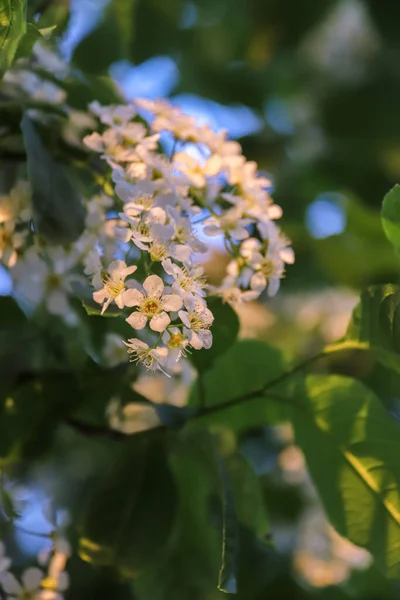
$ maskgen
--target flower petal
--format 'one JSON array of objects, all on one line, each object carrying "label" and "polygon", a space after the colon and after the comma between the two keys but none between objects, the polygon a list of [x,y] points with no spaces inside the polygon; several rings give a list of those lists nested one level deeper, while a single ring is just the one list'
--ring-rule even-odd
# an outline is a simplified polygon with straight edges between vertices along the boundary
[{"label": "flower petal", "polygon": [[69,312],[69,307],[66,292],[62,290],[54,290],[49,293],[46,299],[46,303],[49,313],[56,315],[64,315]]},{"label": "flower petal", "polygon": [[148,344],[137,338],[132,338],[125,342],[124,343],[124,344],[134,350],[142,349],[146,349],[149,348]]},{"label": "flower petal", "polygon": [[31,567],[26,570],[22,575],[21,579],[24,586],[27,590],[35,590],[40,587],[41,582],[45,575],[44,575],[43,571],[35,567]]},{"label": "flower petal", "polygon": [[143,286],[149,297],[158,298],[162,296],[164,289],[164,284],[162,280],[159,276],[155,275],[150,275],[152,276],[147,277],[143,284]]},{"label": "flower petal", "polygon": [[218,225],[217,223],[211,223],[209,224],[204,226],[203,231],[206,235],[211,236],[221,235],[221,229]]},{"label": "flower petal", "polygon": [[162,265],[166,273],[170,275],[174,275],[176,272],[177,265],[176,265],[173,263],[172,263],[171,259],[168,258],[162,261]]},{"label": "flower petal", "polygon": [[114,299],[114,301],[117,306],[119,309],[123,309],[124,308],[123,297],[122,293],[118,294]]},{"label": "flower petal", "polygon": [[250,283],[251,289],[260,292],[265,289],[266,285],[267,285],[267,281],[265,277],[262,273],[256,273],[251,277],[251,281]]},{"label": "flower petal", "polygon": [[244,228],[246,227],[238,226],[237,227],[231,230],[230,233],[233,238],[239,241],[243,240],[249,237],[249,232]]},{"label": "flower petal", "polygon": [[115,260],[111,262],[108,268],[108,273],[111,274],[115,272],[120,271],[126,268],[126,264],[124,261],[120,260]]},{"label": "flower petal", "polygon": [[175,294],[167,294],[162,297],[162,299],[161,303],[164,310],[171,311],[177,311],[182,307],[183,303],[182,298],[179,296]]},{"label": "flower petal", "polygon": [[134,266],[127,267],[121,270],[121,271],[120,275],[123,280],[129,275],[133,273],[137,270],[137,266],[136,265],[132,265]]},{"label": "flower petal", "polygon": [[166,312],[162,312],[159,314],[154,316],[150,321],[150,327],[153,331],[160,332],[158,333],[165,331],[166,327],[171,323],[170,318]]},{"label": "flower petal", "polygon": [[112,428],[121,431],[126,434],[131,434],[150,429],[159,425],[160,424],[160,420],[153,406],[149,404],[133,403],[125,405],[120,416],[117,417],[112,424]]},{"label": "flower petal", "polygon": [[147,317],[141,313],[139,312],[133,312],[126,320],[132,327],[138,330],[143,329],[146,325],[147,321]]},{"label": "flower petal", "polygon": [[178,244],[174,244],[173,246],[172,253],[173,257],[182,262],[187,262],[190,260],[191,254],[191,250],[190,246],[186,245]]},{"label": "flower petal", "polygon": [[197,350],[199,350],[204,347],[203,346],[203,342],[199,335],[196,333],[191,331],[189,334],[189,342],[191,346]]},{"label": "flower petal", "polygon": [[58,587],[59,591],[63,592],[67,590],[69,586],[69,578],[68,574],[64,571],[60,573],[58,583]]},{"label": "flower petal", "polygon": [[269,297],[271,297],[275,296],[279,289],[280,285],[280,279],[278,278],[270,278],[268,282],[268,286],[267,293]]},{"label": "flower petal", "polygon": [[125,306],[129,307],[140,306],[143,302],[144,301],[144,297],[142,293],[136,289],[126,289],[122,294],[122,298],[124,305]]},{"label": "flower petal", "polygon": [[178,314],[183,324],[190,330],[191,325],[190,323],[189,316],[188,312],[180,310]]},{"label": "flower petal", "polygon": [[293,264],[295,261],[295,257],[293,249],[288,247],[280,251],[280,257],[285,263],[289,264]]},{"label": "flower petal", "polygon": [[273,204],[269,207],[268,211],[270,220],[271,219],[277,219],[281,218],[282,214],[282,208],[279,206],[275,204]]},{"label": "flower petal", "polygon": [[4,591],[8,594],[18,594],[21,590],[21,585],[13,574],[9,572],[6,573],[1,576],[1,584]]},{"label": "flower petal", "polygon": [[93,300],[98,303],[101,305],[107,296],[107,293],[105,288],[100,289],[102,290],[98,290],[93,293]]},{"label": "flower petal", "polygon": [[209,349],[212,345],[213,340],[212,335],[212,333],[208,330],[202,330],[199,332],[200,338],[201,336],[203,346],[205,349]]},{"label": "flower petal", "polygon": [[0,557],[0,574],[5,571],[6,571],[10,568],[11,564],[11,559],[3,555],[3,556]]}]

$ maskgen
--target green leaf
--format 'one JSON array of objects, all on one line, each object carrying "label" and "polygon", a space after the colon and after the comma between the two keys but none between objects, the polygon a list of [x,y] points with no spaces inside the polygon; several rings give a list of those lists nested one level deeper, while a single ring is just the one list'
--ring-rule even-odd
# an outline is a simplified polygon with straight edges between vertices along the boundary
[{"label": "green leaf", "polygon": [[228,470],[217,447],[215,453],[218,466],[220,486],[220,493],[222,505],[222,558],[218,581],[218,589],[223,592],[233,594],[237,594],[237,576],[239,549],[239,533],[233,492]]},{"label": "green leaf", "polygon": [[0,0],[0,75],[9,68],[17,51],[18,45],[26,30],[26,0]]},{"label": "green leaf", "polygon": [[58,38],[64,33],[68,25],[70,13],[70,2],[58,2],[56,3],[49,3],[43,12],[42,11],[36,24],[41,31],[43,35],[45,35],[43,30],[55,29],[54,33]]},{"label": "green leaf", "polygon": [[0,397],[0,457],[8,460],[24,457],[33,457],[47,448],[56,431],[55,423],[63,419],[74,408],[75,404],[81,399],[75,378],[71,373],[51,372],[39,375],[26,371],[21,378],[21,383],[1,392]]},{"label": "green leaf", "polygon": [[127,57],[129,56],[129,49],[132,41],[134,30],[134,26],[133,19],[136,2],[136,0],[113,0],[113,6],[120,32],[121,42],[122,42],[124,55]]},{"label": "green leaf", "polygon": [[72,59],[73,63],[84,72],[94,75],[103,75],[107,74],[109,66],[113,63],[128,57],[126,54],[126,47],[127,27],[129,27],[129,22],[122,23],[124,19],[122,12],[122,4],[120,7],[121,11],[117,13],[116,8],[117,2],[112,1],[105,8],[102,18],[93,31],[82,40],[75,49]]},{"label": "green leaf", "polygon": [[42,39],[42,35],[40,31],[34,23],[28,23],[27,25],[25,34],[22,37],[15,55],[15,59],[27,57],[31,55],[33,48],[35,44],[38,40]]},{"label": "green leaf", "polygon": [[176,505],[176,491],[167,461],[166,448],[161,440],[151,441],[150,436],[142,435],[127,440],[116,456],[111,468],[102,473],[99,483],[93,491],[90,483],[89,497],[83,521],[80,543],[80,554],[83,559],[104,567],[113,567],[123,575],[129,577],[135,577],[143,567],[153,563],[160,555],[170,535],[174,521]]},{"label": "green leaf", "polygon": [[44,347],[43,340],[40,336],[37,328],[32,322],[28,320],[23,312],[13,298],[12,297],[0,297],[0,389],[9,384],[17,376],[20,371],[33,369],[37,369],[41,363]]},{"label": "green leaf", "polygon": [[310,376],[306,380],[303,390],[294,399],[295,412],[294,423],[297,442],[304,452],[310,472],[330,520],[337,531],[352,542],[369,550],[375,558],[376,563],[387,577],[400,578],[400,464],[398,459],[400,451],[400,428],[387,414],[376,396],[359,382],[348,378],[335,376]]},{"label": "green leaf", "polygon": [[190,356],[191,361],[200,373],[205,371],[210,368],[215,361],[236,341],[239,331],[240,323],[236,313],[229,304],[223,303],[221,299],[216,297],[208,299],[208,306],[214,316],[214,321],[211,329],[213,336],[213,346],[209,349],[202,349],[198,351],[194,351]]},{"label": "green leaf", "polygon": [[269,521],[259,478],[250,464],[241,454],[235,452],[225,460],[228,469],[235,502],[237,519],[239,523],[258,538],[264,541],[269,533]]},{"label": "green leaf", "polygon": [[[241,430],[254,426],[266,425],[284,419],[284,410],[260,393],[258,396],[256,391],[260,390],[285,372],[285,363],[282,353],[278,350],[259,340],[238,340],[221,358],[216,360],[213,367],[202,376],[202,386],[196,383],[191,394],[190,403],[196,406],[200,404],[209,407],[232,401],[232,406],[222,411],[209,414],[194,421],[191,426],[210,424],[218,424],[225,425],[235,430]],[[235,400],[251,394],[253,395],[245,402],[241,402],[235,405]]]},{"label": "green leaf", "polygon": [[400,373],[400,287],[389,284],[382,286],[372,286],[363,292],[359,302],[355,308],[347,331],[344,339],[327,347],[326,351],[338,351],[348,349],[360,350],[369,352],[384,365]]},{"label": "green leaf", "polygon": [[372,281],[379,281],[383,274],[390,274],[398,272],[398,262],[385,236],[380,220],[380,213],[376,208],[367,206],[351,196],[340,207],[346,211],[346,227],[343,233],[326,237],[322,239],[315,239],[310,241],[314,256],[329,281],[352,288],[358,287],[363,288]]},{"label": "green leaf", "polygon": [[218,467],[215,463],[215,455],[213,447],[210,443],[210,435],[205,431],[191,432],[183,431],[176,437],[171,454],[171,463],[178,492],[176,525],[171,541],[160,560],[142,573],[134,584],[135,596],[140,600],[186,600],[194,598],[208,598],[217,587],[219,562],[221,551],[221,533],[220,529],[221,517],[220,502],[215,501],[219,496]]},{"label": "green leaf", "polygon": [[65,244],[75,241],[81,234],[84,228],[84,211],[79,194],[71,181],[67,167],[54,160],[40,138],[35,126],[25,114],[21,123],[27,155],[28,175],[32,190],[33,219],[36,232],[50,243]]},{"label": "green leaf", "polygon": [[382,220],[382,225],[387,238],[396,249],[400,249],[400,185],[396,184],[388,193],[383,200],[381,216]]},{"label": "green leaf", "polygon": [[97,99],[103,105],[119,103],[123,102],[115,84],[110,77],[90,75],[86,73],[80,77],[69,78],[59,83],[67,93],[68,97],[68,102],[72,107],[77,109],[86,110],[89,103]]}]

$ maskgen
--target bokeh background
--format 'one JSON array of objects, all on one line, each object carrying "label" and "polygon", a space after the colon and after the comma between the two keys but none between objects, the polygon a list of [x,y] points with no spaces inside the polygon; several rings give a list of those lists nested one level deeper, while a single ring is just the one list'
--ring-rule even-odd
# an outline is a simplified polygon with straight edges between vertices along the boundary
[{"label": "bokeh background", "polygon": [[[383,196],[400,178],[400,2],[390,0],[133,0],[123,16],[123,30],[105,0],[78,0],[51,2],[32,0],[27,4],[32,15],[42,12],[42,26],[57,21],[54,37],[64,60],[90,74],[112,77],[126,99],[169,97],[186,112],[215,127],[227,129],[231,137],[240,140],[247,158],[258,162],[260,170],[272,179],[274,200],[284,208],[282,226],[292,240],[296,255],[296,264],[290,268],[277,300],[252,304],[240,310],[242,336],[266,339],[294,357],[302,357],[343,335],[359,291],[368,284],[398,280],[399,263],[383,233],[379,214]],[[249,550],[246,578],[247,588],[238,595],[241,600],[285,599],[296,600],[313,598],[335,600],[356,597],[366,600],[398,599],[400,588],[380,578],[367,553],[339,538],[327,523],[289,427],[255,429],[241,441],[241,451],[262,478],[272,541],[253,556]],[[71,566],[72,588],[67,598],[133,598],[131,585],[115,583],[106,573],[95,573],[77,559]],[[52,469],[48,465],[35,475],[39,483],[28,503],[20,527],[37,530],[47,527],[41,509]],[[34,555],[38,549],[34,537],[20,530],[15,543],[23,553]],[[382,385],[383,368],[356,364],[359,374]],[[207,272],[217,279],[225,265],[216,248]],[[194,592],[186,600],[213,600],[223,596],[220,592]],[[392,402],[397,382],[387,381],[387,395]],[[75,469],[74,455],[68,461],[66,468]],[[349,365],[340,365],[344,374]]]}]

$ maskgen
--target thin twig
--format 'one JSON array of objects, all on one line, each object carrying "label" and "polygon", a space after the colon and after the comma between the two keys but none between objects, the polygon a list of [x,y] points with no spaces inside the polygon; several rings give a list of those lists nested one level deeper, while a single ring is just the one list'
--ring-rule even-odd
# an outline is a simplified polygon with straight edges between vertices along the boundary
[{"label": "thin twig", "polygon": [[[260,388],[249,393],[240,395],[226,402],[212,406],[207,407],[203,406],[188,419],[188,422],[192,420],[202,418],[225,410],[241,404],[252,399],[269,395],[274,397],[278,400],[287,404],[293,404],[290,398],[270,393],[269,390],[297,372],[302,370],[317,360],[330,354],[323,351],[300,363],[290,370],[283,373],[267,383]],[[125,439],[131,435],[141,435],[165,431],[169,429],[166,425],[162,424],[150,429],[131,434],[126,434],[120,431],[103,426],[87,423],[74,418],[68,418],[65,423],[80,433],[90,437],[97,436],[106,437],[110,439],[117,440]]]}]

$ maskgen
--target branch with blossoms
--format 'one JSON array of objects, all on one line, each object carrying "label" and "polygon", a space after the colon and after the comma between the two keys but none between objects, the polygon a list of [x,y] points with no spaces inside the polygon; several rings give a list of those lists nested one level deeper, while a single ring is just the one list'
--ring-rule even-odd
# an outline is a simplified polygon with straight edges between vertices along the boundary
[{"label": "branch with blossoms", "polygon": [[[59,372],[73,373],[68,395],[85,405],[89,387],[85,387],[91,371],[116,385],[106,398],[106,417],[109,427],[86,422],[69,407],[56,415],[59,421],[88,436],[106,435],[111,443],[126,436],[119,422],[120,390],[124,385],[138,402],[124,406],[134,417],[134,430],[147,433],[137,441],[150,449],[157,436],[152,432],[199,418],[249,400],[241,396],[218,408],[204,405],[197,409],[167,406],[169,425],[154,410],[154,404],[133,388],[151,373],[152,385],[161,377],[171,399],[183,382],[185,397],[194,377],[193,362],[199,375],[198,382],[202,390],[203,374],[200,365],[205,352],[219,354],[218,328],[230,328],[229,314],[236,320],[222,351],[235,341],[239,325],[235,313],[223,303],[235,306],[257,299],[264,291],[270,296],[276,295],[287,264],[294,263],[294,251],[276,223],[283,213],[269,196],[270,182],[257,174],[257,166],[243,157],[240,144],[183,114],[180,109],[164,101],[136,100],[130,104],[101,105],[97,100],[89,104],[89,112],[77,111],[69,106],[66,79],[74,74],[58,58],[37,45],[29,67],[23,62],[8,72],[0,84],[4,95],[20,102],[21,114],[17,121],[22,150],[13,155],[16,161],[14,183],[0,197],[0,261],[12,278],[13,296],[35,327],[16,340],[16,356],[27,340],[41,338],[45,345],[44,357],[34,354],[15,375],[15,387],[29,383],[39,399],[44,388],[47,400],[57,398],[68,375],[56,382]],[[65,565],[68,554],[53,546],[47,561],[48,574],[33,566],[23,573],[11,572],[7,556],[0,565],[0,586],[7,597],[28,596],[42,600],[60,600],[67,583]],[[224,247],[228,262],[225,275],[217,286],[207,280],[205,264],[216,244]],[[80,546],[83,558],[90,561],[97,537],[90,532],[81,535]],[[94,350],[89,332],[91,315],[96,315],[95,324],[100,330],[100,351]],[[129,367],[128,356],[142,369]],[[14,408],[14,398],[9,396],[10,415]],[[122,369],[111,380],[110,369]],[[68,351],[65,338],[75,338]],[[105,366],[105,374],[95,371],[97,365]],[[226,314],[221,319],[216,306],[222,307]]]},{"label": "branch with blossoms", "polygon": [[[225,132],[214,133],[207,125],[199,127],[194,119],[181,113],[179,109],[163,101],[136,100],[132,105],[104,107],[95,102],[89,107],[100,121],[103,130],[84,137],[85,144],[105,161],[109,168],[109,182],[114,193],[113,200],[119,208],[120,224],[115,230],[115,237],[126,246],[125,252],[135,264],[129,266],[122,260],[106,265],[100,249],[86,263],[86,272],[91,272],[93,285],[97,288],[92,298],[102,305],[102,314],[113,301],[120,308],[135,308],[126,320],[142,337],[129,339],[127,345],[132,358],[151,370],[169,371],[187,351],[209,349],[212,344],[211,328],[214,318],[207,306],[207,298],[215,294],[233,305],[256,299],[266,289],[269,296],[276,295],[287,263],[294,263],[294,252],[275,222],[282,214],[281,208],[274,204],[268,192],[270,181],[258,176],[256,163],[245,160],[238,143],[228,140]],[[212,236],[221,236],[230,259],[223,282],[217,287],[206,284],[200,258],[210,249]],[[143,283],[126,278],[137,270],[137,264],[143,264],[147,277]]]},{"label": "branch with blossoms", "polygon": [[[69,580],[64,570],[70,553],[132,582],[135,598],[188,597],[194,590],[208,598],[218,578],[206,582],[211,557],[221,555],[219,590],[242,594],[241,574],[248,570],[248,555],[255,564],[266,555],[260,543],[268,537],[268,516],[260,519],[265,491],[244,459],[243,443],[264,427],[290,421],[329,519],[342,535],[369,551],[386,576],[399,578],[400,563],[393,560],[400,543],[399,480],[396,457],[397,426],[382,407],[375,388],[369,390],[363,363],[362,381],[328,373],[307,376],[307,367],[321,358],[341,351],[360,351],[397,376],[400,372],[397,340],[399,291],[394,285],[372,287],[362,295],[345,337],[288,370],[283,352],[262,340],[238,339],[240,323],[234,307],[278,292],[286,267],[295,261],[292,246],[277,224],[283,213],[270,196],[271,184],[243,154],[239,143],[184,114],[170,102],[138,99],[126,105],[110,78],[78,71],[76,56],[71,67],[53,52],[34,23],[25,24],[25,1],[0,2],[5,27],[0,26],[5,72],[0,81],[1,109],[0,155],[9,161],[0,178],[0,264],[10,277],[8,295],[0,297],[2,321],[0,428],[0,528],[4,529],[6,546],[0,541],[0,596],[12,599],[60,600]],[[70,544],[56,532],[33,532],[24,526],[17,499],[8,490],[9,480],[18,486],[20,478],[71,508]],[[35,565],[22,572],[22,562],[10,561],[18,531],[50,541]],[[400,187],[395,187],[384,200],[382,217],[385,234],[398,252],[400,245]],[[226,267],[222,276],[212,279],[207,264],[216,246],[225,250]],[[121,3],[110,1],[102,25],[121,17]],[[187,566],[189,582],[181,590],[180,579]],[[75,559],[69,564],[75,594]],[[198,578],[192,576],[191,565],[199,561]],[[98,588],[98,570],[95,583],[84,591]],[[386,540],[375,532],[389,532]]]}]

